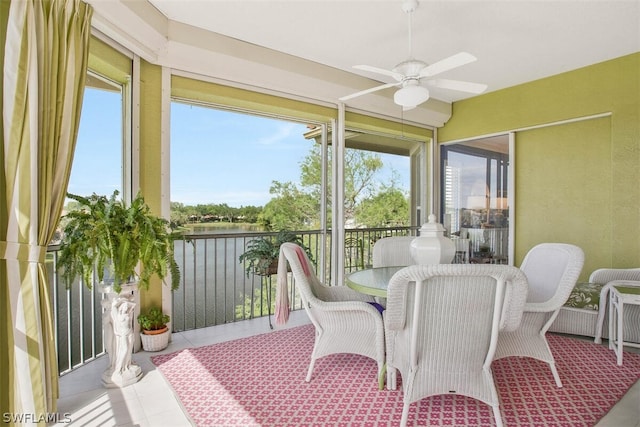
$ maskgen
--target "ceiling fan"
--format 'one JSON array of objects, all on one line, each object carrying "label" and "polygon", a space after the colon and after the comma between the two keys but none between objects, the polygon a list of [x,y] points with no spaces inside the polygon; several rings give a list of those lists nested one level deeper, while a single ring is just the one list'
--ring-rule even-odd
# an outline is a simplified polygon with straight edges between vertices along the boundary
[{"label": "ceiling fan", "polygon": [[435,76],[455,68],[474,62],[478,59],[469,53],[461,52],[430,65],[420,60],[412,59],[412,47],[411,14],[418,8],[418,0],[403,0],[402,9],[409,17],[409,59],[398,64],[392,70],[388,70],[366,65],[357,65],[353,68],[392,77],[396,82],[384,84],[339,98],[341,102],[370,93],[395,86],[401,88],[394,93],[394,102],[403,107],[403,110],[408,110],[413,108],[429,99],[429,90],[423,85],[476,94],[484,92],[488,86],[484,84],[437,78],[432,78]]}]

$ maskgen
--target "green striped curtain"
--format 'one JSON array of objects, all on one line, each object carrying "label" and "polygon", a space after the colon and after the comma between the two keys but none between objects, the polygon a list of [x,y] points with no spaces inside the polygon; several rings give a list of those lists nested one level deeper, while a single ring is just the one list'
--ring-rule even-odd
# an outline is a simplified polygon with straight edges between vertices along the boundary
[{"label": "green striped curtain", "polygon": [[87,66],[92,8],[79,0],[3,0],[3,66],[2,141],[0,187],[0,388],[0,413],[31,415],[24,424],[44,424],[47,415],[55,411],[58,394],[57,368],[50,294],[44,262],[47,246],[57,226],[64,202],[76,140]]}]

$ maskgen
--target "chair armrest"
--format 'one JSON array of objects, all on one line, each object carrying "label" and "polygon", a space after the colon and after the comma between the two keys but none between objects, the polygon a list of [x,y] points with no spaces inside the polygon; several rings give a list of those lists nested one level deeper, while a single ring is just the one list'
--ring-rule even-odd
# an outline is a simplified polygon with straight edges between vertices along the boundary
[{"label": "chair armrest", "polygon": [[640,281],[632,280],[614,280],[612,281],[607,283],[607,285],[615,286],[618,285],[628,286],[635,287],[640,287]]},{"label": "chair armrest", "polygon": [[319,291],[323,294],[317,296],[324,301],[338,302],[341,301],[351,301],[374,302],[375,300],[373,297],[356,291],[346,286],[333,286],[329,287],[325,287]]},{"label": "chair armrest", "polygon": [[549,304],[543,303],[525,303],[523,311],[526,312],[538,312],[547,313],[551,311],[553,311]]},{"label": "chair armrest", "polygon": [[317,299],[313,303],[309,303],[311,308],[315,305],[324,312],[352,312],[357,311],[366,313],[371,315],[382,322],[382,315],[373,305],[363,301],[334,301],[328,302]]}]

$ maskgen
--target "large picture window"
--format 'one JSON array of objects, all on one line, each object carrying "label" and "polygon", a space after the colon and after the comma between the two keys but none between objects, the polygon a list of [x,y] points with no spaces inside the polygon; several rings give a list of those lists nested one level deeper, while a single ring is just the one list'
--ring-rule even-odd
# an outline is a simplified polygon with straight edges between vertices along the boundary
[{"label": "large picture window", "polygon": [[123,87],[93,73],[89,72],[85,89],[78,136],[68,188],[70,193],[86,196],[94,193],[102,195],[110,195],[117,189],[122,195],[123,187],[123,161],[124,139],[125,131],[123,125],[124,110]]}]

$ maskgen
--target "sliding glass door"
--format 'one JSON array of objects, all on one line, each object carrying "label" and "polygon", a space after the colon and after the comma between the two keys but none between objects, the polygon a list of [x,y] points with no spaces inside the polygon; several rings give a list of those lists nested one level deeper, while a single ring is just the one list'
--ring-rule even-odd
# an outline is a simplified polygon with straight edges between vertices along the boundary
[{"label": "sliding glass door", "polygon": [[505,135],[501,136],[449,144],[441,146],[441,203],[443,215],[442,221],[453,239],[463,239],[457,243],[469,246],[468,257],[463,258],[463,262],[509,264],[509,200],[508,196],[509,180],[509,137]]}]

